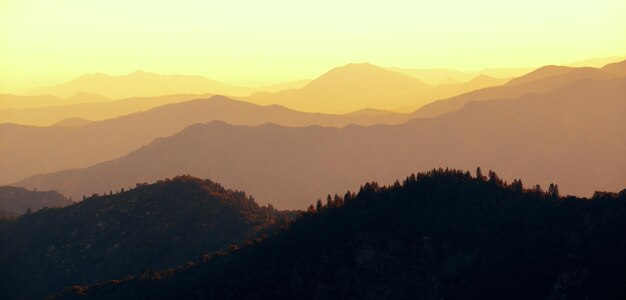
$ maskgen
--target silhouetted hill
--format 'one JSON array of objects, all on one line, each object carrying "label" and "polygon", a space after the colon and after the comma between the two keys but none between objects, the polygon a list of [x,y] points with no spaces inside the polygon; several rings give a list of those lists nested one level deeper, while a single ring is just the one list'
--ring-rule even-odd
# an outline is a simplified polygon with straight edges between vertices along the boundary
[{"label": "silhouetted hill", "polygon": [[213,94],[180,94],[178,95],[170,95],[151,97],[138,97],[106,102],[70,104],[61,105],[19,109],[0,109],[0,123],[13,123],[22,125],[37,126],[49,126],[68,118],[81,118],[96,121],[100,121],[114,118],[155,108],[159,106],[189,101],[195,99],[210,98]]},{"label": "silhouetted hill", "polygon": [[73,204],[73,201],[60,194],[56,191],[36,191],[28,190],[22,187],[2,186],[0,189],[0,210],[21,214],[26,213],[29,209],[33,212],[37,211],[45,207],[61,207]]},{"label": "silhouetted hill", "polygon": [[140,185],[131,190],[110,195],[90,197],[77,204],[65,208],[47,209],[21,217],[0,227],[0,270],[0,299],[38,299],[65,286],[75,284],[87,284],[140,272],[145,268],[163,269],[199,259],[202,251],[211,252],[227,250],[230,245],[241,245],[277,228],[279,223],[286,220],[287,214],[278,212],[271,207],[260,207],[245,193],[225,189],[215,182],[184,176],[148,185]]},{"label": "silhouetted hill", "polygon": [[162,75],[148,72],[136,71],[127,75],[115,76],[99,73],[89,74],[83,75],[69,82],[54,86],[41,87],[27,92],[31,95],[53,95],[59,97],[68,97],[80,92],[102,95],[114,99],[119,99],[133,97],[145,97],[178,94],[198,94],[209,93],[241,96],[250,94],[253,90],[251,89],[234,87],[212,80],[200,76],[184,75]]},{"label": "silhouetted hill", "polygon": [[[78,104],[96,102],[106,102],[111,100],[105,97],[84,93],[76,93],[66,99],[61,99],[61,98],[49,95],[27,96],[21,96],[9,94],[0,94],[0,112],[5,110],[9,111],[23,109],[53,106]],[[4,114],[0,114],[0,122],[8,122],[9,120],[5,119],[6,115]]]},{"label": "silhouetted hill", "polygon": [[75,128],[82,127],[92,122],[92,121],[87,120],[80,118],[68,118],[60,121],[52,125],[53,126],[64,127],[68,127]]},{"label": "silhouetted hill", "polygon": [[69,287],[55,298],[60,299],[435,299],[623,299],[626,295],[623,283],[626,277],[626,189],[618,194],[596,193],[593,199],[558,196],[558,187],[545,192],[534,189],[524,189],[521,180],[507,186],[493,172],[486,178],[477,179],[466,172],[441,170],[413,175],[389,187],[380,187],[375,183],[365,184],[357,194],[331,198],[328,205],[311,206],[308,213],[290,225],[288,229],[259,243],[247,246],[229,254],[173,272],[145,273],[95,285]]},{"label": "silhouetted hill", "polygon": [[420,93],[431,87],[415,78],[366,63],[360,64],[350,64],[335,68],[315,79],[300,89],[286,90],[276,93],[255,94],[248,98],[251,102],[265,104],[278,104],[297,110],[313,112],[347,113],[369,107],[379,109],[391,109],[404,106],[415,106],[421,104]]},{"label": "silhouetted hill", "polygon": [[330,192],[334,193],[352,189],[367,180],[389,183],[415,169],[427,169],[446,165],[468,169],[478,164],[488,168],[501,170],[503,178],[523,177],[530,182],[543,184],[558,180],[564,193],[590,195],[597,190],[618,190],[626,181],[626,136],[623,130],[626,126],[626,78],[606,80],[580,80],[547,93],[529,94],[516,99],[473,102],[458,111],[435,118],[415,119],[401,125],[347,126],[341,129],[315,126],[291,128],[270,124],[255,127],[235,126],[220,122],[192,126],[170,137],[159,139],[149,145],[117,159],[85,168],[34,176],[17,184],[29,188],[56,189],[75,198],[105,190],[127,187],[137,182],[149,181],[184,173],[215,179],[229,186],[237,186],[255,195],[260,202],[270,201],[281,208],[303,208],[309,201]]},{"label": "silhouetted hill", "polygon": [[[254,94],[247,98],[250,102],[266,104],[275,103],[291,108],[304,111],[343,113],[362,109],[366,107],[382,110],[409,111],[438,99],[442,99],[457,95],[477,89],[504,84],[509,79],[499,79],[480,74],[474,78],[469,77],[461,83],[449,84],[439,84],[433,87],[428,85],[416,78],[396,71],[365,63],[363,64],[350,64],[330,70],[300,89],[287,90],[277,93],[270,93]],[[459,76],[463,73],[443,69],[441,70],[404,70],[404,73],[418,73],[431,76],[455,75]]]},{"label": "silhouetted hill", "polygon": [[510,99],[519,97],[529,93],[541,93],[560,88],[564,86],[583,79],[591,79],[600,80],[612,78],[617,78],[626,76],[618,73],[605,71],[604,69],[600,69],[585,67],[577,68],[558,66],[545,66],[520,77],[513,79],[504,85],[484,88],[475,90],[456,96],[447,99],[435,101],[420,108],[411,115],[414,117],[432,117],[455,111],[461,108],[466,104],[473,101],[483,101],[497,99]]},{"label": "silhouetted hill", "polygon": [[98,122],[94,122],[78,128],[67,128],[55,126],[45,128],[4,124],[0,124],[0,144],[2,156],[0,160],[0,183],[10,183],[35,174],[51,172],[70,168],[85,167],[121,156],[151,142],[156,138],[169,136],[193,124],[219,120],[238,125],[257,125],[269,122],[289,126],[305,126],[316,124],[327,126],[344,126],[351,123],[366,125],[380,123],[398,124],[408,119],[408,115],[394,113],[383,115],[337,115],[304,113],[277,106],[260,106],[215,95],[209,99],[200,99],[162,106],[143,112]]}]

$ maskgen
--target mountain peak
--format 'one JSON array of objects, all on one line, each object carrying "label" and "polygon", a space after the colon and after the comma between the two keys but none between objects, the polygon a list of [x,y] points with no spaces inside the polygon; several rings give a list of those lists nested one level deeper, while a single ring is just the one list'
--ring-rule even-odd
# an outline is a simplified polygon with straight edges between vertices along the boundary
[{"label": "mountain peak", "polygon": [[518,85],[542,79],[549,77],[560,75],[567,73],[575,69],[567,66],[547,65],[539,68],[524,75],[513,79],[506,84],[510,86],[513,85]]}]

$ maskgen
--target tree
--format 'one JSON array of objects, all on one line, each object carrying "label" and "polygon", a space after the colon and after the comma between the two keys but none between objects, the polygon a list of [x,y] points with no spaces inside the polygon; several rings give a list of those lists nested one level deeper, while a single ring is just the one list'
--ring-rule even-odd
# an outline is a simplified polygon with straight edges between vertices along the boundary
[{"label": "tree", "polygon": [[560,196],[558,188],[558,185],[556,184],[551,183],[548,189],[548,195],[551,199],[556,200],[557,200],[561,197]]},{"label": "tree", "polygon": [[316,210],[317,212],[321,212],[323,209],[323,205],[320,198],[319,200],[318,198],[316,205]]},{"label": "tree", "polygon": [[26,211],[26,214],[31,214],[32,212],[31,208],[29,206]]},{"label": "tree", "polygon": [[329,194],[327,195],[326,204],[327,202],[326,206],[327,208],[331,208],[334,207],[331,195]]},{"label": "tree", "polygon": [[483,181],[484,179],[484,177],[482,171],[480,167],[477,167],[476,172],[476,179]]},{"label": "tree", "polygon": [[335,207],[339,207],[343,206],[344,203],[343,198],[342,199],[339,195],[335,194],[333,198],[333,202]]},{"label": "tree", "polygon": [[522,179],[514,179],[512,183],[511,184],[511,190],[518,193],[523,191],[523,184],[521,180]]},{"label": "tree", "polygon": [[311,214],[315,213],[316,210],[314,206],[312,205],[310,205],[307,210],[307,213]]}]

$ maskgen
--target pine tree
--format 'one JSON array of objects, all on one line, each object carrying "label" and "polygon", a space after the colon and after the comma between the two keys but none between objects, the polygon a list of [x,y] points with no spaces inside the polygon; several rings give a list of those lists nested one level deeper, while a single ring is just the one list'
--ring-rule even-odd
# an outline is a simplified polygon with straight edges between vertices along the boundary
[{"label": "pine tree", "polygon": [[481,180],[481,181],[485,179],[484,178],[482,171],[480,167],[477,167],[476,172],[476,179]]},{"label": "pine tree", "polygon": [[323,205],[320,198],[319,200],[318,198],[316,205],[316,210],[317,212],[321,212],[323,209]]}]

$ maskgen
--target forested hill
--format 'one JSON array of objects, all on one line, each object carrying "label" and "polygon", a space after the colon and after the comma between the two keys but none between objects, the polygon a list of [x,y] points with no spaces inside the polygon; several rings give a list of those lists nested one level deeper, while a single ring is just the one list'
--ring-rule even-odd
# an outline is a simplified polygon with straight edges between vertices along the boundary
[{"label": "forested hill", "polygon": [[76,204],[63,208],[46,209],[0,224],[0,287],[0,299],[40,299],[71,284],[89,284],[140,272],[147,268],[164,269],[200,259],[205,254],[228,250],[232,246],[240,246],[271,233],[287,220],[287,214],[278,212],[272,207],[261,207],[255,203],[254,199],[242,192],[229,190],[214,182],[185,176],[152,184],[141,184],[129,191],[111,192],[103,196],[94,195]]},{"label": "forested hill", "polygon": [[518,179],[512,184],[503,183],[493,171],[486,177],[453,170],[438,170],[410,176],[390,187],[380,187],[375,183],[365,184],[357,194],[347,193],[342,197],[331,197],[314,205],[287,229],[261,242],[244,247],[225,256],[213,257],[208,261],[182,267],[176,272],[151,272],[90,286],[67,287],[57,298],[66,299],[415,299],[625,299],[626,292],[626,190],[619,193],[596,193],[592,199],[559,196],[557,185],[551,185],[545,193],[540,187],[525,188]]}]

